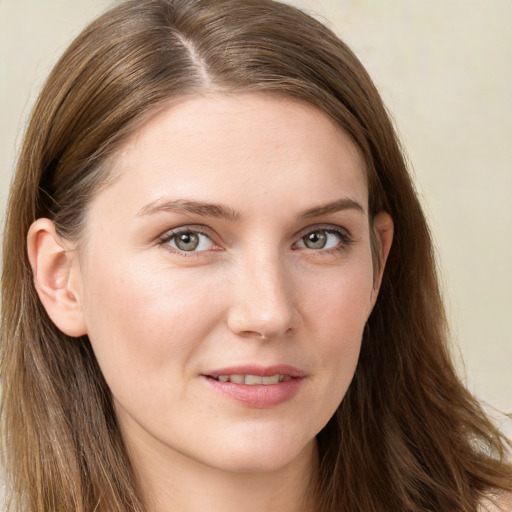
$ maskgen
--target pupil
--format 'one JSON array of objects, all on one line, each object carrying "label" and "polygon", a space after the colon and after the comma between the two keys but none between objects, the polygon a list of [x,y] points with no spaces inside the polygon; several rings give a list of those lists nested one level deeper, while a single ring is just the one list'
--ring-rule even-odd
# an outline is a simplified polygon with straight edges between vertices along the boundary
[{"label": "pupil", "polygon": [[177,247],[182,250],[186,251],[190,251],[194,250],[198,247],[199,243],[199,238],[197,234],[193,233],[183,233],[177,238],[176,243]]},{"label": "pupil", "polygon": [[306,236],[305,244],[308,248],[315,249],[321,249],[325,247],[327,239],[326,233],[322,231],[318,231],[310,234]]}]

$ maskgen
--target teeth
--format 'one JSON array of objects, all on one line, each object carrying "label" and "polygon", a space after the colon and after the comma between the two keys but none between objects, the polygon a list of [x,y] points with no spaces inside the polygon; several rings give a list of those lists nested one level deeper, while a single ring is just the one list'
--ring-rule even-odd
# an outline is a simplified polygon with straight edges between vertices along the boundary
[{"label": "teeth", "polygon": [[245,378],[245,384],[248,385],[254,385],[263,384],[263,377],[252,375],[246,375]]},{"label": "teeth", "polygon": [[279,381],[280,376],[279,374],[271,376],[261,378],[262,382],[262,384],[267,385],[273,384],[277,384]]},{"label": "teeth", "polygon": [[220,375],[214,378],[221,382],[228,382],[240,384],[251,385],[271,385],[290,380],[291,376],[287,375],[276,374],[272,376],[243,375],[237,375]]}]

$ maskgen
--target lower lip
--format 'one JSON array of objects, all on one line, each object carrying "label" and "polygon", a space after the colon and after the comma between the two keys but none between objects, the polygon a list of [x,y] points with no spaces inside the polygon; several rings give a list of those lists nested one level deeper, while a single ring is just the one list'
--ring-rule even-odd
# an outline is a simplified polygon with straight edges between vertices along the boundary
[{"label": "lower lip", "polygon": [[216,391],[229,398],[247,407],[256,408],[270,408],[291,400],[298,392],[304,378],[291,378],[290,380],[268,385],[249,385],[227,382],[221,382],[209,377],[204,377],[205,381]]}]

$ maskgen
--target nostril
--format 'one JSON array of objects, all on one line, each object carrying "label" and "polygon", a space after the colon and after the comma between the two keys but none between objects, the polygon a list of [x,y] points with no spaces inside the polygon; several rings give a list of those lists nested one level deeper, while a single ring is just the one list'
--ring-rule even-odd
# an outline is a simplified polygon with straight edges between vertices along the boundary
[{"label": "nostril", "polygon": [[238,334],[244,337],[257,339],[263,341],[268,341],[285,336],[289,336],[296,330],[292,327],[285,328],[281,329],[278,328],[274,329],[269,329],[265,331],[257,331],[247,330],[238,332]]}]

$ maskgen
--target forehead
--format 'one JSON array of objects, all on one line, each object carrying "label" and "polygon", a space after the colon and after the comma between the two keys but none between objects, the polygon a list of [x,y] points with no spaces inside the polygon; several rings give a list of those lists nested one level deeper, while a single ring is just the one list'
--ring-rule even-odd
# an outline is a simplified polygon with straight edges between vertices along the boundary
[{"label": "forehead", "polygon": [[259,199],[262,205],[267,200],[291,199],[296,207],[306,209],[316,200],[323,202],[340,199],[340,195],[349,194],[366,206],[368,196],[364,163],[357,148],[348,135],[324,112],[306,103],[280,96],[261,94],[242,94],[232,95],[213,93],[184,98],[161,110],[142,125],[129,139],[116,156],[114,166],[117,177],[110,193],[112,201],[123,202],[142,208],[147,203],[168,195],[179,198],[221,202],[233,207],[245,207],[253,200]]}]

